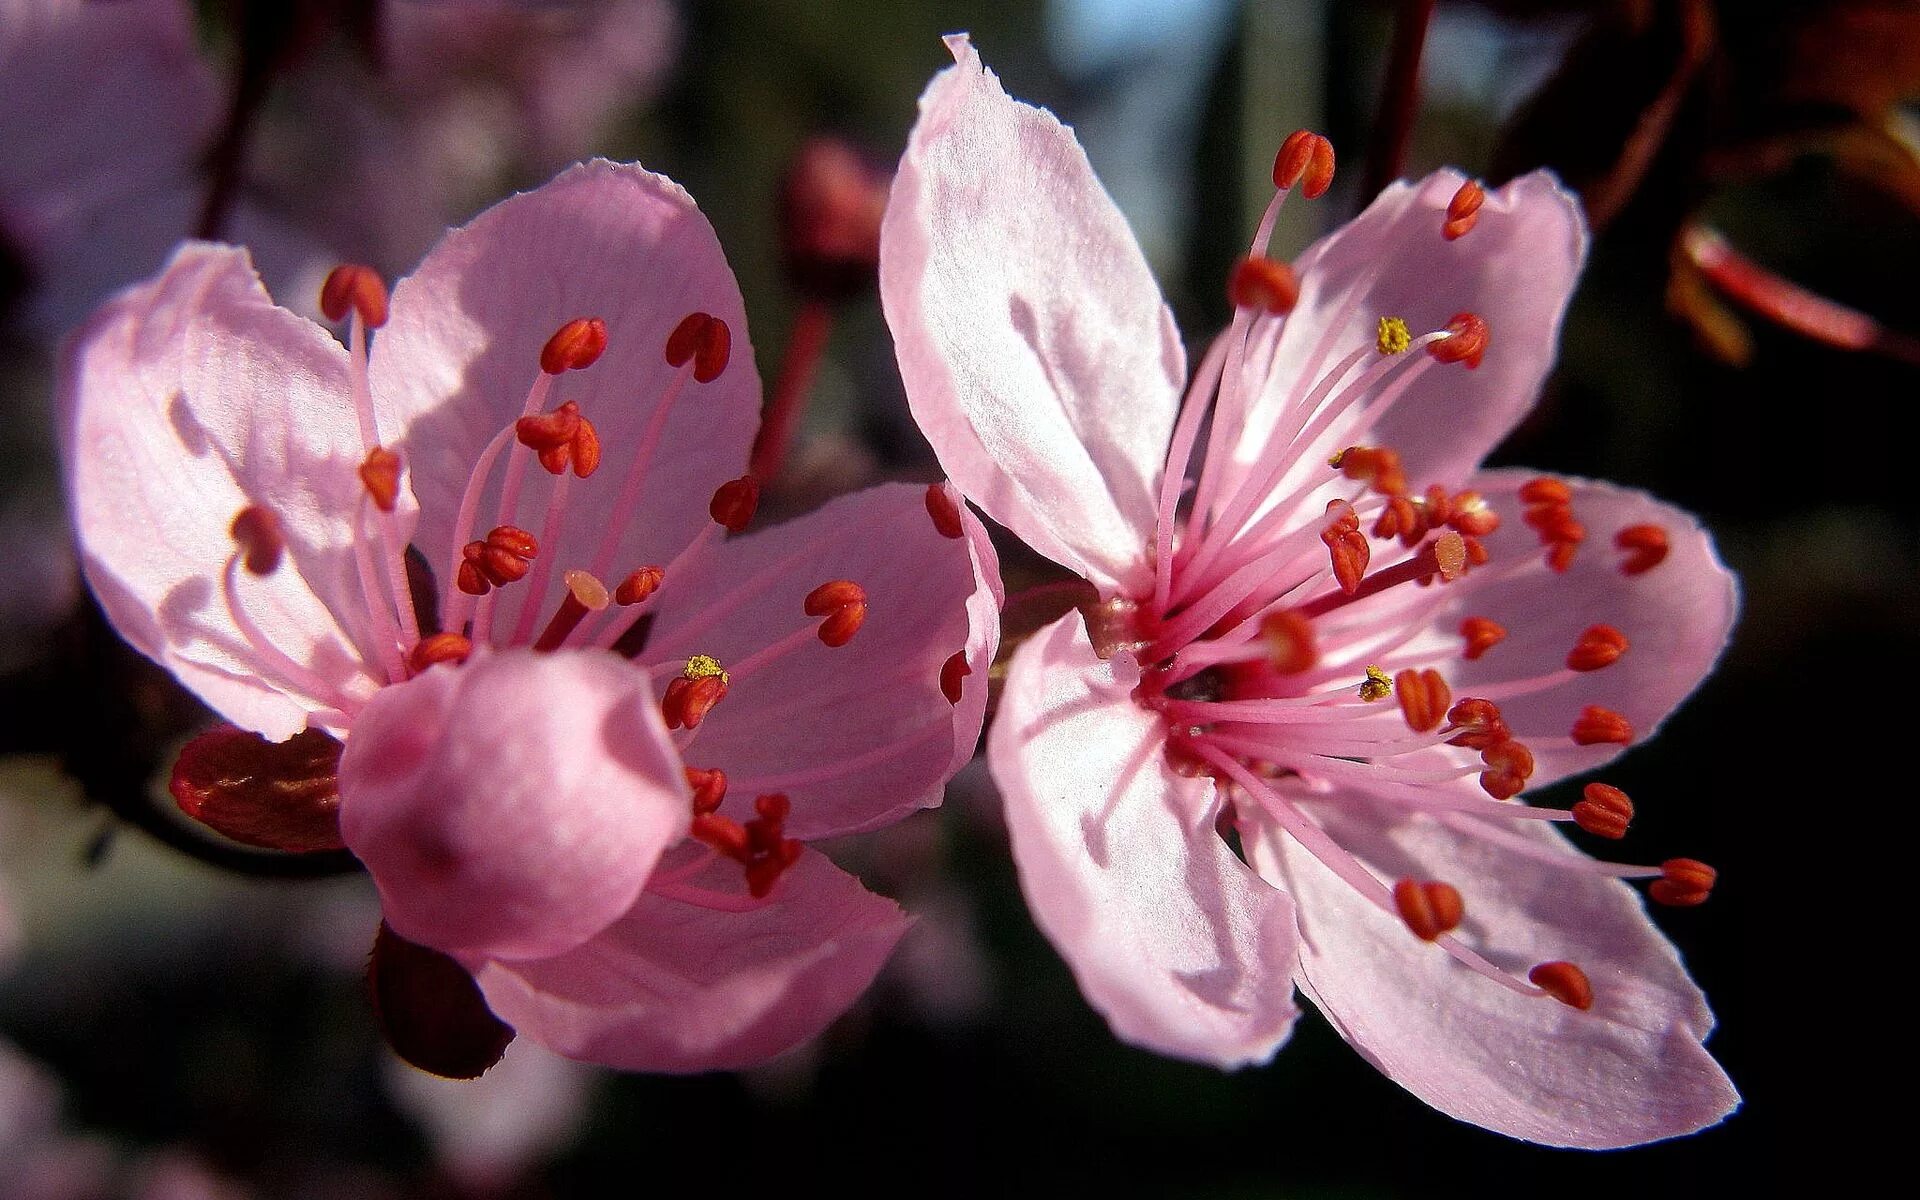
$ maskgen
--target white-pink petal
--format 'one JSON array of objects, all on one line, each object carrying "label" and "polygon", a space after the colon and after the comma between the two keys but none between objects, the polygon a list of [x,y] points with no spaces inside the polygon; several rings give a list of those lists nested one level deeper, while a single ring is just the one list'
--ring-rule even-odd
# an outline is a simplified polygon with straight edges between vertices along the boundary
[{"label": "white-pink petal", "polygon": [[[605,933],[566,955],[535,961],[477,963],[475,973],[493,1011],[524,1035],[570,1057],[630,1070],[686,1073],[754,1066],[816,1036],[860,996],[912,921],[889,900],[872,894],[817,852],[808,851],[782,876],[766,904],[748,907],[738,864],[719,859],[682,882],[736,899],[747,911],[720,911],[649,893]],[[670,855],[664,871],[688,866],[694,849]]]},{"label": "white-pink petal", "polygon": [[1216,804],[1210,783],[1176,776],[1165,762],[1163,721],[1133,703],[1124,667],[1095,658],[1078,614],[1071,613],[1037,634],[1015,654],[989,740],[989,764],[1001,794],[1024,893],[1035,919],[1074,971],[1082,992],[1122,1039],[1159,1052],[1229,1068],[1267,1060],[1288,1037],[1296,1014],[1289,981],[1295,954],[1294,904],[1242,864],[1215,832]]},{"label": "white-pink petal", "polygon": [[913,414],[959,489],[1037,550],[1109,591],[1140,586],[1146,575],[1158,480],[1186,372],[1176,329],[1133,235],[1094,175],[1076,139],[1049,112],[1011,100],[963,36],[948,39],[958,63],[937,76],[926,92],[892,191],[881,237],[881,292]]},{"label": "white-pink petal", "polygon": [[[160,276],[111,300],[70,340],[60,376],[67,480],[86,575],[118,631],[229,720],[278,741],[306,727],[308,713],[364,699],[380,681],[370,671],[372,628],[353,564],[354,516],[364,493],[356,472],[363,455],[348,397],[346,353],[331,335],[270,301],[243,250],[195,243],[180,249]],[[222,592],[224,566],[234,549],[230,523],[249,504],[273,510],[288,544],[285,562],[264,579],[241,573],[237,582],[241,610],[275,651],[262,653],[235,620]],[[411,527],[410,504],[398,514],[403,538]],[[299,674],[285,669],[279,654],[299,665]]]},{"label": "white-pink petal", "polygon": [[[1469,970],[1341,882],[1290,838],[1267,825],[1247,840],[1250,862],[1295,897],[1300,909],[1300,986],[1348,1041],[1398,1084],[1447,1114],[1525,1141],[1593,1149],[1627,1146],[1690,1133],[1722,1120],[1738,1104],[1738,1094],[1701,1043],[1713,1027],[1711,1015],[1674,949],[1650,922],[1634,890],[1613,878],[1556,868],[1425,818],[1388,827],[1361,796],[1339,792],[1335,803],[1314,805],[1337,840],[1387,883],[1402,875],[1452,882],[1464,896],[1466,920],[1457,935],[1489,959],[1522,977],[1538,962],[1566,960],[1582,968],[1594,987],[1593,1007],[1584,1013],[1545,996],[1527,997]],[[1511,831],[1552,853],[1576,854],[1562,836],[1538,822],[1512,822]]]},{"label": "white-pink petal", "polygon": [[403,937],[448,953],[524,958],[562,954],[597,934],[629,910],[663,850],[685,834],[692,801],[645,671],[604,652],[505,652],[478,657],[457,668],[439,667],[380,692],[356,722],[340,765],[340,834],[373,876],[388,924]]}]

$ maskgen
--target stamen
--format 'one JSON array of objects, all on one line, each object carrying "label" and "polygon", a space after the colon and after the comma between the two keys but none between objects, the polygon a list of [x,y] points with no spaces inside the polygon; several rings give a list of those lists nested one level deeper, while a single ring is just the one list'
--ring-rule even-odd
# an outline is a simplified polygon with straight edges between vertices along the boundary
[{"label": "stamen", "polygon": [[607,589],[597,578],[584,570],[569,570],[563,576],[567,588],[559,608],[531,647],[536,651],[546,652],[558,649],[589,612],[598,612],[606,608],[610,599]]},{"label": "stamen", "polygon": [[1351,596],[1357,591],[1370,559],[1370,548],[1366,538],[1359,530],[1358,519],[1351,504],[1340,499],[1329,503],[1327,512],[1340,514],[1322,530],[1320,536],[1329,551],[1331,569],[1342,591]]},{"label": "stamen", "polygon": [[718,768],[702,769],[689,766],[684,768],[685,778],[692,792],[692,807],[695,814],[712,813],[718,809],[726,796],[728,783],[726,773]]},{"label": "stamen", "polygon": [[1464,362],[1469,369],[1477,368],[1483,359],[1489,341],[1490,333],[1486,322],[1476,314],[1465,312],[1455,314],[1446,327],[1448,336],[1436,340],[1429,344],[1428,351],[1433,358],[1443,363]]},{"label": "stamen", "polygon": [[1696,906],[1707,900],[1717,879],[1717,871],[1707,864],[1690,858],[1673,858],[1661,863],[1661,878],[1649,885],[1649,895],[1655,902],[1669,906]]},{"label": "stamen", "polygon": [[1593,988],[1586,974],[1574,963],[1563,961],[1552,961],[1537,965],[1529,971],[1528,979],[1548,995],[1566,1005],[1584,1011],[1590,1009],[1593,1001]]},{"label": "stamen", "polygon": [[1361,700],[1371,703],[1385,698],[1393,692],[1393,680],[1376,665],[1368,665],[1365,669],[1365,676],[1358,688],[1358,695]]},{"label": "stamen", "polygon": [[576,478],[586,478],[596,471],[602,455],[597,432],[591,421],[581,415],[578,404],[569,400],[552,411],[520,418],[515,425],[516,436],[520,443],[535,451],[539,462],[551,474],[560,475],[571,467]]},{"label": "stamen", "polygon": [[1464,916],[1464,903],[1457,889],[1447,883],[1436,881],[1420,881],[1404,878],[1395,883],[1392,894],[1394,905],[1408,929],[1421,939],[1430,942],[1459,926]]},{"label": "stamen", "polygon": [[472,642],[460,633],[442,632],[420,639],[408,654],[407,665],[413,675],[421,674],[434,665],[445,664],[457,666],[465,662],[472,652]]},{"label": "stamen", "polygon": [[1449,731],[1453,734],[1447,743],[1481,751],[1512,736],[1496,704],[1483,698],[1468,697],[1457,702],[1448,713]]},{"label": "stamen", "polygon": [[966,536],[958,505],[944,483],[935,483],[928,486],[925,496],[925,505],[937,532],[948,539],[959,539]]},{"label": "stamen", "polygon": [[1230,277],[1228,291],[1229,300],[1235,308],[1258,309],[1270,315],[1290,313],[1299,301],[1299,284],[1292,267],[1288,264],[1262,256],[1249,256],[1237,263]]},{"label": "stamen", "polygon": [[723,484],[715,492],[710,504],[710,516],[730,533],[736,534],[745,529],[751,522],[756,510],[759,497],[759,482],[749,474]]},{"label": "stamen", "polygon": [[544,345],[540,357],[540,366],[544,373],[557,376],[569,370],[580,370],[590,366],[601,357],[607,347],[607,327],[598,317],[574,319],[561,326]]},{"label": "stamen", "polygon": [[1476,661],[1489,649],[1509,636],[1507,630],[1500,624],[1484,617],[1467,617],[1460,625],[1460,635],[1467,642],[1462,657],[1468,661]]},{"label": "stamen", "polygon": [[468,543],[462,550],[463,560],[458,571],[457,585],[460,591],[473,596],[485,596],[492,587],[503,587],[524,577],[538,553],[538,543],[531,533],[514,526],[502,525],[491,530],[485,539]]},{"label": "stamen", "polygon": [[1411,345],[1412,335],[1404,319],[1396,316],[1384,316],[1378,319],[1376,342],[1376,348],[1380,354],[1391,356],[1405,353]]},{"label": "stamen", "polygon": [[1582,800],[1573,805],[1571,810],[1575,823],[1586,832],[1616,840],[1623,837],[1634,814],[1632,802],[1626,793],[1611,785],[1595,782],[1584,786]]},{"label": "stamen", "polygon": [[1618,712],[1597,706],[1585,706],[1573,725],[1570,735],[1574,743],[1581,746],[1608,743],[1629,744],[1635,735],[1631,724]]},{"label": "stamen", "polygon": [[1407,669],[1398,673],[1394,680],[1394,690],[1407,725],[1415,732],[1426,733],[1438,728],[1451,703],[1451,690],[1438,672],[1432,669],[1420,670]]},{"label": "stamen", "polygon": [[1287,137],[1276,157],[1272,176],[1275,188],[1290,189],[1297,183],[1302,183],[1302,194],[1308,199],[1317,199],[1329,189],[1335,170],[1335,156],[1330,140],[1306,130],[1298,130]]},{"label": "stamen", "polygon": [[861,585],[845,580],[837,580],[819,586],[809,593],[803,604],[803,611],[810,616],[825,616],[818,629],[819,640],[827,646],[837,648],[849,642],[862,625],[867,612],[866,595]]},{"label": "stamen", "polygon": [[664,579],[664,570],[658,566],[651,565],[637,569],[618,585],[613,594],[614,603],[624,607],[642,603],[658,590]]},{"label": "stamen", "polygon": [[380,328],[388,321],[389,299],[387,290],[379,275],[371,267],[355,264],[343,264],[330,272],[321,289],[320,308],[329,321],[337,322],[346,318],[350,310],[356,312],[367,328]]},{"label": "stamen", "polygon": [[1654,568],[1666,559],[1670,549],[1668,535],[1660,525],[1640,524],[1624,528],[1616,534],[1614,541],[1616,548],[1627,552],[1620,565],[1621,572],[1630,577],[1642,574]]},{"label": "stamen", "polygon": [[1590,672],[1610,665],[1628,650],[1628,641],[1620,631],[1610,625],[1600,624],[1587,628],[1568,655],[1566,661],[1567,668],[1577,672]]},{"label": "stamen", "polygon": [[281,561],[285,545],[277,515],[263,506],[249,505],[237,514],[230,527],[230,533],[240,550],[246,570],[256,576],[266,576],[276,571]]},{"label": "stamen", "polygon": [[1284,675],[1303,674],[1317,665],[1319,657],[1312,624],[1308,618],[1292,609],[1269,614],[1260,624],[1260,634],[1267,648],[1267,663],[1274,672]]},{"label": "stamen", "polygon": [[1455,495],[1450,502],[1450,511],[1445,523],[1465,537],[1484,537],[1497,530],[1500,524],[1499,515],[1491,509],[1477,491],[1468,490]]},{"label": "stamen", "polygon": [[1472,230],[1477,222],[1479,211],[1485,199],[1484,191],[1477,181],[1469,180],[1462,184],[1448,204],[1442,230],[1443,237],[1448,241],[1456,240]]},{"label": "stamen", "polygon": [[964,679],[973,672],[964,650],[957,651],[943,663],[939,676],[941,691],[951,704],[957,706],[963,695]]},{"label": "stamen", "polygon": [[684,727],[690,730],[697,728],[714,706],[724,699],[729,687],[729,674],[719,667],[718,661],[704,655],[696,655],[691,658],[682,674],[669,683],[662,701],[663,716],[668,729]]},{"label": "stamen", "polygon": [[710,382],[723,372],[730,358],[730,330],[724,320],[702,312],[694,312],[684,318],[669,336],[665,345],[665,358],[668,364],[677,368],[691,361],[694,365],[693,378],[700,383]]},{"label": "stamen", "polygon": [[1522,791],[1535,768],[1535,758],[1525,745],[1510,737],[1492,742],[1481,751],[1483,763],[1489,768],[1480,774],[1479,781],[1483,789],[1496,800],[1507,801]]},{"label": "stamen", "polygon": [[383,447],[375,446],[368,453],[359,470],[359,477],[376,507],[383,513],[393,513],[397,503],[401,461],[397,454]]}]

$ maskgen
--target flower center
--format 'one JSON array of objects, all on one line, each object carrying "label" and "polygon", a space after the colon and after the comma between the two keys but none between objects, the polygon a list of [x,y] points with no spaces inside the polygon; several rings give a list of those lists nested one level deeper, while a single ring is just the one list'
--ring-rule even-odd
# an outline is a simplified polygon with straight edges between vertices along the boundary
[{"label": "flower center", "polygon": [[[1487,582],[1536,569],[1532,562],[1494,563],[1485,541],[1503,518],[1481,494],[1441,481],[1411,481],[1392,447],[1352,444],[1322,463],[1308,452],[1329,437],[1363,438],[1426,371],[1476,368],[1489,348],[1489,326],[1475,313],[1458,313],[1441,328],[1417,331],[1395,314],[1379,314],[1372,339],[1361,346],[1336,344],[1387,258],[1381,255],[1309,352],[1256,458],[1237,462],[1229,451],[1242,432],[1232,427],[1259,390],[1280,386],[1246,365],[1272,355],[1300,289],[1292,270],[1263,258],[1273,219],[1292,184],[1312,177],[1313,135],[1295,134],[1276,161],[1277,193],[1229,287],[1234,320],[1199,364],[1175,429],[1160,489],[1152,591],[1113,598],[1086,615],[1098,651],[1132,650],[1143,669],[1134,700],[1165,720],[1167,762],[1179,774],[1210,776],[1218,786],[1222,836],[1234,831],[1249,804],[1354,889],[1468,967],[1519,992],[1585,1008],[1595,1003],[1591,984],[1572,962],[1540,963],[1521,973],[1490,961],[1455,933],[1466,915],[1461,891],[1447,880],[1381,879],[1329,834],[1321,816],[1330,806],[1363,803],[1449,824],[1565,870],[1655,880],[1649,892],[1659,903],[1699,904],[1713,887],[1713,870],[1687,859],[1652,867],[1594,861],[1517,834],[1513,820],[1564,821],[1603,837],[1623,837],[1634,809],[1619,789],[1597,783],[1568,811],[1514,803],[1535,770],[1533,749],[1512,736],[1498,703],[1569,684],[1612,665],[1631,649],[1617,627],[1596,623],[1567,648],[1565,667],[1455,701],[1447,679],[1451,664],[1497,654],[1509,628],[1485,616],[1468,616],[1453,630],[1436,628],[1454,582],[1473,571],[1494,572]],[[1587,537],[1566,484],[1542,477],[1519,489],[1520,519],[1537,534],[1549,569],[1565,573]],[[1556,747],[1632,741],[1633,729],[1619,713],[1589,705]],[[1667,556],[1666,532],[1648,524],[1619,532],[1623,575],[1652,571]],[[1466,236],[1485,215],[1479,185],[1462,186],[1433,234],[1450,241]],[[1176,511],[1204,417],[1213,412],[1212,432],[1183,522]]]}]

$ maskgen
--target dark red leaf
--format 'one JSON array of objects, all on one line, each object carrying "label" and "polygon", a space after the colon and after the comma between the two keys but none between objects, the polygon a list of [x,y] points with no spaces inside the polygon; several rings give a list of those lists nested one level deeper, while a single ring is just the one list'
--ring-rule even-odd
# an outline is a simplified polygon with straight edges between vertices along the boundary
[{"label": "dark red leaf", "polygon": [[169,789],[183,812],[225,836],[248,845],[295,852],[334,851],[343,847],[338,825],[337,770],[342,747],[336,739],[316,730],[305,730],[283,743],[272,743],[254,733],[224,725],[194,739],[183,748],[173,768]]},{"label": "dark red leaf", "polygon": [[452,1079],[476,1079],[501,1058],[516,1032],[491,1013],[476,982],[464,967],[448,955],[403,939],[382,922],[375,940],[369,965],[369,984],[376,1017],[385,1038],[398,1056],[422,1071]]}]

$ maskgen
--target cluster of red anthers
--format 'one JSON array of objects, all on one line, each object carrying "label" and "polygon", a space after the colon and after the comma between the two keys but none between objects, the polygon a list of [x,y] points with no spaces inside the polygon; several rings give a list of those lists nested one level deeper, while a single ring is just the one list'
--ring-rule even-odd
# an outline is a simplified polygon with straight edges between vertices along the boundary
[{"label": "cluster of red anthers", "polygon": [[754,802],[755,817],[743,823],[717,812],[727,793],[727,778],[722,770],[687,767],[686,777],[693,794],[692,836],[717,853],[742,865],[750,895],[758,900],[766,897],[781,874],[796,862],[804,850],[801,841],[784,836],[784,823],[790,811],[790,799],[783,793],[762,794]]},{"label": "cluster of red anthers", "polygon": [[[1253,470],[1225,481],[1211,469],[1229,455],[1212,442],[1189,507],[1184,538],[1175,538],[1177,500],[1210,398],[1246,385],[1236,359],[1261,323],[1286,317],[1302,291],[1294,269],[1263,254],[1278,206],[1296,184],[1308,198],[1325,192],[1334,160],[1326,139],[1303,131],[1287,139],[1274,163],[1277,195],[1227,286],[1236,317],[1223,343],[1200,367],[1170,444],[1154,544],[1175,552],[1155,557],[1154,592],[1110,601],[1087,616],[1097,649],[1131,648],[1145,669],[1134,697],[1167,722],[1166,759],[1177,774],[1212,777],[1222,790],[1222,833],[1237,827],[1241,808],[1252,803],[1344,879],[1471,968],[1509,987],[1584,1009],[1594,1004],[1594,987],[1577,964],[1540,962],[1519,978],[1450,935],[1466,916],[1462,891],[1447,881],[1413,878],[1378,881],[1290,799],[1282,781],[1297,774],[1380,786],[1379,794],[1417,810],[1497,818],[1505,813],[1567,821],[1596,836],[1622,838],[1633,816],[1632,802],[1618,787],[1593,782],[1569,812],[1545,813],[1514,803],[1536,770],[1533,750],[1514,736],[1498,704],[1486,697],[1454,698],[1441,662],[1414,663],[1393,674],[1368,664],[1356,698],[1324,667],[1315,625],[1340,612],[1344,639],[1369,623],[1360,604],[1401,584],[1446,585],[1491,561],[1486,540],[1502,520],[1479,491],[1412,487],[1400,455],[1388,446],[1348,445],[1328,465],[1359,487],[1296,535],[1281,525],[1286,503],[1262,505],[1305,448],[1357,406],[1363,429],[1431,362],[1397,366],[1398,356],[1423,348],[1435,363],[1477,367],[1489,348],[1488,324],[1470,312],[1418,337],[1397,317],[1380,318],[1376,345],[1353,349],[1316,381],[1302,381]],[[1550,570],[1564,574],[1585,536],[1566,483],[1541,477],[1521,487],[1522,519],[1539,535]],[[1508,685],[1507,695],[1530,694],[1609,668],[1630,650],[1627,637],[1615,626],[1595,623],[1568,647],[1563,670]],[[1678,858],[1656,868],[1595,862],[1590,869],[1619,878],[1653,878],[1649,895],[1662,904],[1697,904],[1707,897],[1715,877],[1706,865]],[[1640,524],[1619,532],[1620,570],[1631,577],[1655,568],[1669,553],[1666,532]],[[1337,729],[1391,693],[1414,740],[1397,743]],[[1617,711],[1588,705],[1567,736],[1578,745],[1631,742],[1634,729]],[[1484,216],[1485,191],[1469,180],[1453,196],[1438,234],[1450,242],[1470,233]],[[1485,615],[1468,615],[1458,625],[1460,658],[1478,661],[1508,639],[1508,628]],[[1441,744],[1478,753],[1478,768],[1393,761]],[[1302,549],[1315,532],[1325,549],[1331,588],[1300,575]],[[1474,774],[1492,804],[1425,789]],[[1397,542],[1408,552],[1392,565],[1373,570],[1372,541]],[[1416,627],[1375,629],[1405,646]]]}]

